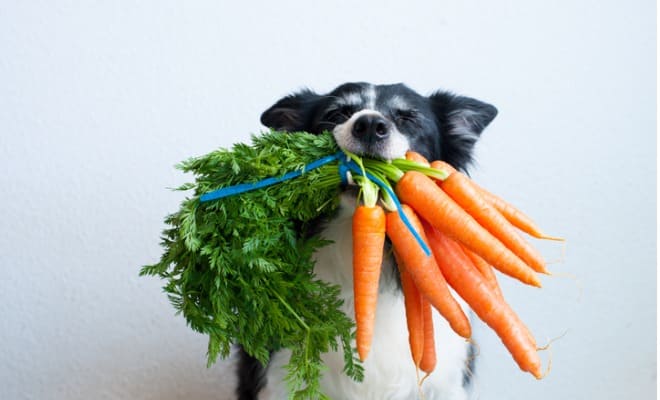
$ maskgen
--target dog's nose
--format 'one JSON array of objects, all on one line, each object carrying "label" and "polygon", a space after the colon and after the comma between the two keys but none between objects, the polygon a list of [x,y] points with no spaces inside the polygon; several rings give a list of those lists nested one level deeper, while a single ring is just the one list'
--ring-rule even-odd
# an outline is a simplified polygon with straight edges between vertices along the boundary
[{"label": "dog's nose", "polygon": [[353,126],[352,131],[353,136],[360,140],[375,141],[382,140],[389,136],[390,132],[390,122],[381,116],[373,114],[365,114],[356,119]]}]

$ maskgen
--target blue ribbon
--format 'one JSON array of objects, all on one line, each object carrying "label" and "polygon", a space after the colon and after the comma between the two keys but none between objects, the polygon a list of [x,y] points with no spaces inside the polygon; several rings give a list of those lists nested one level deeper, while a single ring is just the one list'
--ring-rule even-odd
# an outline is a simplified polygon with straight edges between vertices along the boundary
[{"label": "blue ribbon", "polygon": [[[347,174],[349,171],[363,176],[363,171],[357,163],[346,156],[346,154],[340,151],[332,155],[320,158],[306,165],[301,169],[289,172],[279,177],[271,177],[252,183],[239,184],[208,192],[200,196],[200,202],[207,202],[223,198],[274,185],[275,184],[298,177],[307,172],[333,162],[338,161],[339,173],[341,177],[342,187],[348,184]],[[431,252],[422,238],[410,222],[403,210],[398,198],[392,190],[389,185],[370,173],[366,172],[366,178],[373,182],[388,193],[397,208],[397,212],[405,225],[413,235],[427,256],[431,256]]]},{"label": "blue ribbon", "polygon": [[[321,158],[306,165],[302,169],[289,172],[281,176],[266,178],[260,181],[252,183],[247,183],[230,186],[206,193],[200,196],[200,202],[206,202],[262,188],[276,184],[291,179],[301,176],[304,173],[341,159],[345,157],[344,152],[337,152],[335,154]],[[342,181],[347,178],[343,177]]]}]

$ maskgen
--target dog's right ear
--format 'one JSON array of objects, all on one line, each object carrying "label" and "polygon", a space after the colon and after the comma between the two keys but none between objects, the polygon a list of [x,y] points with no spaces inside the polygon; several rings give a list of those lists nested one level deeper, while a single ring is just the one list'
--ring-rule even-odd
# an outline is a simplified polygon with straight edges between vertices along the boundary
[{"label": "dog's right ear", "polygon": [[280,100],[262,114],[260,119],[262,124],[269,128],[281,131],[305,131],[311,129],[311,120],[315,109],[321,96],[308,89],[305,89],[297,93],[285,97]]}]

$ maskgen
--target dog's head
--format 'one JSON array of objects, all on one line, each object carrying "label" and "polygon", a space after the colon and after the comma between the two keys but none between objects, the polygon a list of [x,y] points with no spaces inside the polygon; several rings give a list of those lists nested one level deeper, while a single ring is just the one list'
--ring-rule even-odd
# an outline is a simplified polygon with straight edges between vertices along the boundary
[{"label": "dog's head", "polygon": [[466,169],[472,158],[472,150],[483,129],[493,120],[498,110],[491,105],[468,97],[458,96],[447,92],[439,91],[427,97],[420,95],[403,84],[385,85],[374,85],[367,83],[346,83],[323,96],[307,89],[283,98],[262,114],[261,121],[266,127],[290,132],[305,131],[313,133],[332,132],[339,146],[344,149],[358,154],[387,159],[403,157],[407,150],[413,150],[432,160],[442,159],[460,169]]}]

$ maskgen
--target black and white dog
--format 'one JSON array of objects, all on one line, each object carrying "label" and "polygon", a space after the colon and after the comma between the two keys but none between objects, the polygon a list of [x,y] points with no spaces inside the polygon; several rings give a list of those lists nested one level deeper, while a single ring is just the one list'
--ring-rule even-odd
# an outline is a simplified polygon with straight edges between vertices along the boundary
[{"label": "black and white dog", "polygon": [[[285,131],[332,132],[339,146],[351,152],[387,159],[403,157],[408,149],[413,150],[432,160],[441,159],[464,171],[472,159],[472,149],[482,131],[497,114],[496,108],[481,101],[440,91],[426,97],[419,94],[402,84],[388,85],[374,85],[366,83],[346,83],[323,96],[307,89],[281,99],[261,115],[261,122],[268,127]],[[343,373],[343,355],[341,351],[326,354],[323,359],[328,368],[322,379],[323,391],[333,399],[415,399],[419,394],[416,375],[409,349],[403,299],[399,284],[398,270],[392,259],[385,257],[381,276],[374,338],[369,356],[364,364],[365,376],[363,383],[354,382]],[[319,278],[340,285],[346,315],[354,316],[353,302],[351,220],[356,196],[349,191],[343,195],[339,213],[330,221],[320,221],[322,237],[334,241],[332,245],[321,248],[316,255],[315,272]],[[434,313],[438,361],[437,369],[423,384],[425,399],[467,400],[473,358],[470,345],[452,331],[438,313]],[[238,375],[238,400],[261,399],[279,400],[288,398],[284,366],[291,355],[286,351],[275,352],[266,368],[243,352],[239,350]]]}]

